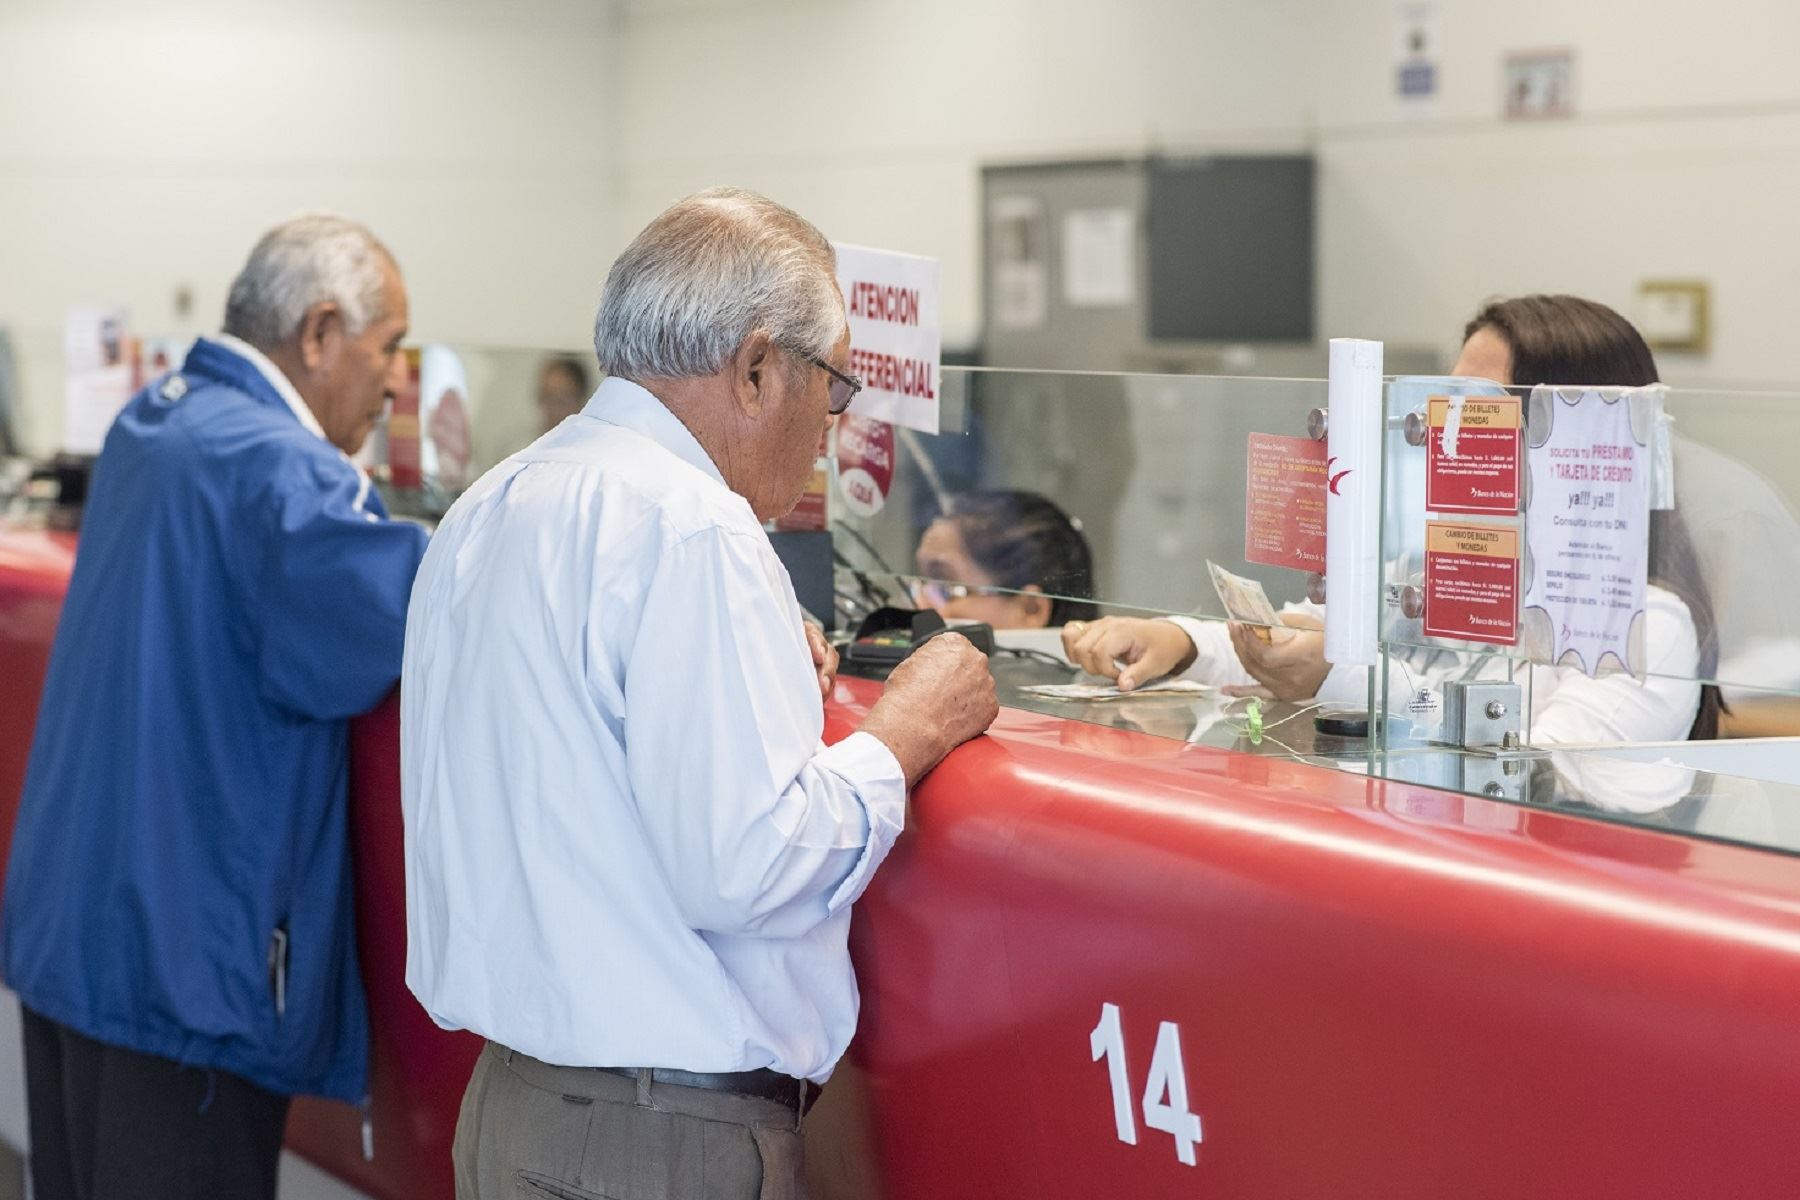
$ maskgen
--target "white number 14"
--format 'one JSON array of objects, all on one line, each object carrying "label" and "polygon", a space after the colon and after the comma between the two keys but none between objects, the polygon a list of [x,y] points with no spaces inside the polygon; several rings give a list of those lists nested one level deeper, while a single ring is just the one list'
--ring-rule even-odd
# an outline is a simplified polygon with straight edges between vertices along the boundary
[{"label": "white number 14", "polygon": [[[1172,1135],[1179,1160],[1185,1165],[1196,1165],[1195,1145],[1203,1140],[1199,1116],[1190,1111],[1178,1026],[1172,1022],[1161,1022],[1142,1101],[1144,1125]],[[1100,1020],[1089,1036],[1093,1061],[1107,1059],[1117,1138],[1124,1143],[1136,1146],[1138,1139],[1132,1107],[1120,1010],[1116,1004],[1103,1003]]]}]

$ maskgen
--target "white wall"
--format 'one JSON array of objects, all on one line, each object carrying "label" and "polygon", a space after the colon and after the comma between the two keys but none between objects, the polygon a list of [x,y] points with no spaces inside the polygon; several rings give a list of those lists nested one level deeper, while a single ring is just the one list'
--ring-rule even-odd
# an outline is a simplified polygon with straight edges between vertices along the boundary
[{"label": "white wall", "polygon": [[[1673,381],[1800,384],[1786,347],[1800,267],[1792,198],[1800,195],[1800,11],[1790,0],[1725,0],[1652,12],[1625,0],[1441,0],[1443,102],[1427,120],[1400,115],[1391,94],[1395,0],[909,0],[321,0],[305,8],[259,0],[170,0],[156,8],[81,0],[10,0],[0,7],[0,316],[27,348],[28,444],[47,450],[60,432],[60,319],[68,302],[123,299],[143,332],[213,327],[228,280],[259,229],[300,207],[333,207],[366,218],[394,244],[409,275],[420,336],[492,344],[584,346],[598,283],[614,252],[666,201],[727,180],[768,190],[843,239],[937,254],[945,261],[947,344],[971,344],[979,331],[979,170],[981,163],[1145,152],[1314,148],[1321,160],[1320,331],[1452,347],[1458,325],[1487,294],[1549,289],[1582,292],[1629,309],[1640,278],[1696,275],[1714,284],[1715,350],[1705,359],[1664,359]],[[1510,125],[1497,119],[1503,53],[1553,44],[1577,49],[1580,117],[1553,125]],[[176,284],[191,285],[197,305],[185,321],[170,310]]]},{"label": "white wall", "polygon": [[[1695,275],[1714,283],[1716,347],[1708,358],[1666,361],[1673,381],[1800,381],[1787,349],[1787,326],[1800,315],[1800,239],[1792,234],[1800,178],[1800,7],[1789,0],[1728,0],[1651,10],[1629,0],[1440,0],[1442,103],[1428,120],[1400,113],[1392,95],[1395,0],[1122,0],[1104,5],[1068,0],[916,0],[903,6],[871,0],[640,0],[627,6],[620,38],[622,235],[682,191],[725,180],[761,187],[819,220],[832,235],[943,256],[949,342],[971,341],[978,328],[976,172],[983,162],[1096,154],[1312,146],[1321,158],[1320,331],[1452,348],[1461,323],[1488,294],[1568,289],[1630,309],[1640,278]],[[1578,56],[1578,120],[1530,126],[1500,121],[1501,62],[1506,51],[1572,45]]]},{"label": "white wall", "polygon": [[971,345],[979,331],[979,167],[986,162],[1142,151],[1158,144],[1292,149],[1301,143],[1308,116],[1312,35],[1308,0],[1118,0],[1098,6],[1089,0],[762,0],[640,0],[626,8],[620,32],[620,219],[626,237],[671,199],[700,187],[729,182],[758,188],[802,211],[836,239],[936,255],[944,261],[946,344]]},{"label": "white wall", "polygon": [[[64,308],[75,301],[123,301],[138,333],[216,330],[229,282],[260,230],[303,208],[329,208],[366,220],[395,250],[411,287],[413,328],[427,337],[498,343],[583,346],[613,239],[609,55],[612,8],[605,0],[317,0],[304,6],[257,0],[168,0],[155,6],[58,0],[10,0],[0,7],[0,324],[11,326],[24,354],[24,442],[36,451],[55,448],[61,430],[60,337]],[[173,296],[183,283],[192,289],[195,307],[186,319],[174,312]]]},{"label": "white wall", "polygon": [[[1652,8],[1622,0],[1513,0],[1505,5],[1441,0],[1443,98],[1438,114],[1423,121],[1398,115],[1391,91],[1394,4],[1380,0],[1319,4],[1321,59],[1315,77],[1320,115],[1322,324],[1327,331],[1403,341],[1445,342],[1485,294],[1573,290],[1631,311],[1637,281],[1657,277],[1699,277],[1713,284],[1715,347],[1706,358],[1661,356],[1671,382],[1800,382],[1800,364],[1789,351],[1789,330],[1800,317],[1800,248],[1793,198],[1800,192],[1800,7],[1787,0],[1731,0]],[[1570,46],[1577,52],[1578,119],[1534,125],[1500,121],[1501,63],[1505,51]]]}]

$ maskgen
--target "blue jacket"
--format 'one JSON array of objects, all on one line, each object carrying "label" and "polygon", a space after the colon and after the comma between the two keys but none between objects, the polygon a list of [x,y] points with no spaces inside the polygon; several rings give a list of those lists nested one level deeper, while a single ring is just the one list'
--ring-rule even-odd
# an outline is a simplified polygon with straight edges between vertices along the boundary
[{"label": "blue jacket", "polygon": [[78,552],[49,664],[0,911],[0,970],[28,1008],[101,1042],[243,1076],[269,1090],[358,1100],[366,1090],[368,1029],[354,938],[346,791],[348,718],[377,704],[399,678],[407,597],[426,539],[421,528],[391,521],[352,463],[303,425],[252,363],[216,342],[198,341],[179,373],[136,394],[111,427],[93,475]]}]

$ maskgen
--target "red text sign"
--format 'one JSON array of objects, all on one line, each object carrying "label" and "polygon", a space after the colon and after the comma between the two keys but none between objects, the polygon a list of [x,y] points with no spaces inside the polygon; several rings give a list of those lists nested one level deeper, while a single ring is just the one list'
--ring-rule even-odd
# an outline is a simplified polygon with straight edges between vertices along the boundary
[{"label": "red text sign", "polygon": [[1327,451],[1325,442],[1311,439],[1252,433],[1248,441],[1245,542],[1245,557],[1248,562],[1320,572],[1325,570]]},{"label": "red text sign", "polygon": [[1519,534],[1515,528],[1497,525],[1427,522],[1423,630],[1426,635],[1499,645],[1514,645],[1517,640],[1519,597]]},{"label": "red text sign", "polygon": [[893,426],[883,421],[847,414],[838,421],[836,428],[840,492],[847,509],[857,516],[866,517],[876,514],[885,504],[894,477],[896,440]]},{"label": "red text sign", "polygon": [[1434,397],[1428,401],[1428,422],[1426,506],[1430,511],[1455,513],[1516,514],[1520,509],[1521,405],[1517,397]]}]

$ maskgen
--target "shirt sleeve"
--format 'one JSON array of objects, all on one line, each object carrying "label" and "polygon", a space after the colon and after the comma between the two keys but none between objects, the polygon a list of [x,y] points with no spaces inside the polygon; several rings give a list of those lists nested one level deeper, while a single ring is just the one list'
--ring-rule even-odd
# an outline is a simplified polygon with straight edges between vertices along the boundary
[{"label": "shirt sleeve", "polygon": [[309,460],[290,469],[276,484],[273,513],[254,590],[258,666],[263,694],[270,701],[303,716],[319,720],[344,718],[367,711],[382,699],[399,679],[407,599],[427,541],[423,528],[383,519],[368,508],[367,479],[349,463],[320,464]]},{"label": "shirt sleeve", "polygon": [[[1647,677],[1641,681],[1623,672],[1592,678],[1573,668],[1536,668],[1538,681],[1550,675],[1554,686],[1533,714],[1529,740],[1538,745],[1675,741],[1686,740],[1699,707],[1698,636],[1687,605],[1667,589],[1651,586],[1646,593],[1646,649],[1649,660]],[[1534,681],[1534,691],[1544,684]]]},{"label": "shirt sleeve", "polygon": [[1215,686],[1255,686],[1257,681],[1244,670],[1231,643],[1226,623],[1216,620],[1203,620],[1192,617],[1175,615],[1161,618],[1174,624],[1186,633],[1196,652],[1196,658],[1180,678]]},{"label": "shirt sleeve", "polygon": [[701,931],[774,937],[798,937],[857,899],[891,847],[904,822],[905,784],[898,762],[879,740],[859,732],[827,750],[818,746],[824,718],[810,653],[780,565],[761,536],[713,527],[668,547],[656,566],[625,672],[624,723],[628,775],[644,829],[688,923]]}]

